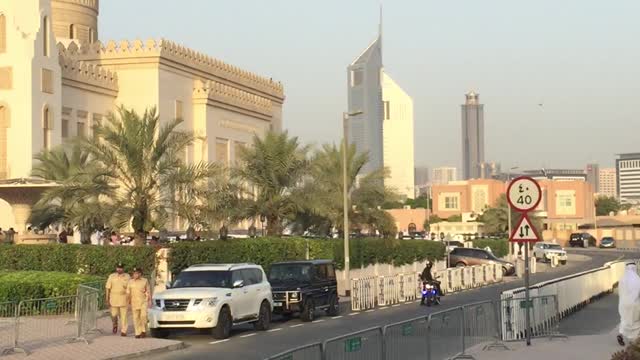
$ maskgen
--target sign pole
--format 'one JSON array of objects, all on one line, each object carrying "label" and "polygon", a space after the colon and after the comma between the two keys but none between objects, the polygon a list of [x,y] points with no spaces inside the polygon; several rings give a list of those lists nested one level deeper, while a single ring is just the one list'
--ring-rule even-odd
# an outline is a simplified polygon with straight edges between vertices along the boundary
[{"label": "sign pole", "polygon": [[525,322],[526,330],[526,342],[527,346],[531,346],[531,338],[530,315],[530,307],[531,303],[529,285],[530,287],[529,278],[530,274],[529,247],[529,242],[523,242],[524,247],[525,261],[525,271],[524,278],[525,288],[525,292],[526,310],[525,308],[526,318]]}]

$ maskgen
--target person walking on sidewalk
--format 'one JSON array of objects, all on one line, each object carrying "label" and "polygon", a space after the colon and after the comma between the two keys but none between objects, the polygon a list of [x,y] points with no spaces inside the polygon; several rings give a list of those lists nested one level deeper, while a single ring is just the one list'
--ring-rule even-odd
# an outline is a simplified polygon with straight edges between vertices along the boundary
[{"label": "person walking on sidewalk", "polygon": [[147,316],[147,310],[151,303],[151,295],[149,283],[147,279],[142,277],[142,269],[138,268],[134,268],[133,273],[133,277],[129,282],[127,289],[127,293],[132,309],[135,333],[135,338],[146,338]]},{"label": "person walking on sidewalk", "polygon": [[619,283],[619,304],[618,308],[620,317],[619,335],[617,335],[617,341],[621,346],[625,346],[625,340],[632,341],[638,338],[640,334],[640,277],[635,263],[628,263],[625,267],[623,275]]},{"label": "person walking on sidewalk", "polygon": [[116,265],[116,272],[110,275],[106,283],[106,299],[111,311],[111,315],[113,326],[112,330],[113,334],[117,334],[118,328],[118,317],[120,320],[120,328],[121,336],[125,337],[128,329],[127,316],[127,312],[128,308],[127,303],[127,287],[130,280],[130,276],[124,272],[124,266],[121,262]]}]

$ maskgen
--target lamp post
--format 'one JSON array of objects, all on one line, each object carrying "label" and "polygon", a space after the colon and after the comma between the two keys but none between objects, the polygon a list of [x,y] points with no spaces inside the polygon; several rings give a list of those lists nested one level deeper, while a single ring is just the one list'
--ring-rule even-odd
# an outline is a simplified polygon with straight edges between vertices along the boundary
[{"label": "lamp post", "polygon": [[[507,202],[507,206],[508,226],[508,235],[510,238],[511,234],[512,228],[511,209],[509,204]],[[508,184],[511,180],[511,171],[516,170],[520,167],[515,166],[508,169],[507,178],[507,182]],[[509,255],[513,255],[513,249],[512,244],[509,244]]]},{"label": "lamp post", "polygon": [[262,236],[263,238],[265,235],[265,233],[264,224],[266,220],[266,219],[265,215],[260,215],[261,228]]},{"label": "lamp post", "polygon": [[343,231],[344,243],[344,275],[346,282],[346,286],[345,295],[350,296],[350,269],[349,246],[349,237],[348,214],[349,204],[348,206],[349,198],[348,194],[347,167],[348,135],[348,121],[350,117],[359,115],[363,113],[362,111],[356,111],[351,113],[343,112],[343,162],[342,166],[343,178]]}]

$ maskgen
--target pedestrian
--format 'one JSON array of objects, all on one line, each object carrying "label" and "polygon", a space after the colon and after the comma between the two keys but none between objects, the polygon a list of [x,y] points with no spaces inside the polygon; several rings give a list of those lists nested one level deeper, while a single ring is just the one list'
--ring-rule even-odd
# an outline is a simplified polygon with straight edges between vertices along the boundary
[{"label": "pedestrian", "polygon": [[112,330],[113,334],[117,334],[118,330],[118,317],[120,320],[120,332],[122,337],[126,337],[128,328],[127,317],[127,287],[130,280],[130,275],[124,272],[124,266],[121,262],[116,265],[116,272],[110,275],[106,283],[106,298],[111,311],[112,324],[113,324]]},{"label": "pedestrian", "polygon": [[146,338],[147,316],[147,310],[150,305],[151,307],[151,294],[148,280],[142,276],[142,268],[133,268],[133,277],[129,282],[127,288],[127,294],[132,309],[135,334],[135,338]]},{"label": "pedestrian", "polygon": [[63,228],[58,237],[59,237],[59,243],[63,244],[67,244],[68,240],[68,233],[66,229],[67,228]]},{"label": "pedestrian", "polygon": [[619,305],[618,307],[620,318],[619,334],[617,336],[617,341],[621,346],[625,346],[625,340],[632,341],[638,338],[640,334],[640,277],[635,263],[628,263],[625,267],[623,275],[619,283]]},{"label": "pedestrian", "polygon": [[112,231],[110,237],[110,245],[120,245],[120,240],[118,236],[115,231]]}]

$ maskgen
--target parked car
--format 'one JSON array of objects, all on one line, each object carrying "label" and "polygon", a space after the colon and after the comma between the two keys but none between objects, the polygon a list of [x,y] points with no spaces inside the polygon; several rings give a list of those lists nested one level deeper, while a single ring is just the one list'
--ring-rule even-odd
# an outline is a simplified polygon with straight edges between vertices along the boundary
[{"label": "parked car", "polygon": [[329,316],[337,316],[339,312],[339,301],[335,268],[332,260],[309,260],[307,261],[300,261],[282,262],[273,264],[269,272],[269,282],[271,283],[274,300],[274,313],[288,316],[298,312],[303,321],[314,321],[316,310],[324,310]]},{"label": "parked car", "polygon": [[154,294],[152,307],[149,311],[149,326],[153,337],[163,338],[168,336],[172,330],[188,328],[209,329],[215,338],[224,339],[229,337],[233,325],[252,323],[257,330],[267,330],[270,325],[273,303],[271,287],[262,268],[254,264],[204,264],[192,266],[182,271],[166,291]]},{"label": "parked car", "polygon": [[571,233],[569,243],[570,247],[585,247],[584,245],[584,241],[587,240],[589,246],[596,246],[596,240],[591,234],[587,233]]},{"label": "parked car", "polygon": [[503,276],[508,276],[514,274],[516,270],[514,264],[498,258],[490,252],[484,249],[459,247],[452,250],[449,255],[450,261],[449,266],[461,267],[468,266],[490,264],[498,263],[502,265]]},{"label": "parked car", "polygon": [[612,237],[603,237],[601,240],[599,248],[614,248],[616,247],[616,243],[614,238]]},{"label": "parked car", "polygon": [[554,243],[538,242],[534,247],[533,252],[534,256],[537,260],[544,261],[551,261],[551,256],[556,255],[560,263],[564,265],[566,264],[568,259],[566,251],[559,245]]}]

